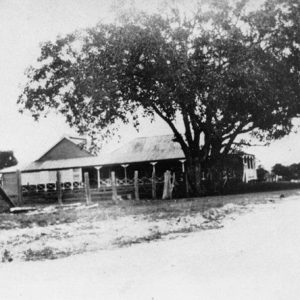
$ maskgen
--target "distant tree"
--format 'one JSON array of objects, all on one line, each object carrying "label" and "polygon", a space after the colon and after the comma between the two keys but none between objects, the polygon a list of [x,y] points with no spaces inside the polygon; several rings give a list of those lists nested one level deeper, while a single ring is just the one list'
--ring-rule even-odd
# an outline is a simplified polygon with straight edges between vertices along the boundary
[{"label": "distant tree", "polygon": [[298,179],[300,176],[300,164],[297,164],[295,163],[288,166],[288,167],[290,175],[290,179]]},{"label": "distant tree", "polygon": [[16,158],[14,156],[13,151],[0,151],[0,169],[1,169],[16,165],[18,162]]},{"label": "distant tree", "polygon": [[[29,110],[36,119],[52,110],[62,113],[70,125],[95,137],[99,134],[103,137],[111,136],[116,129],[113,125],[120,121],[124,123],[132,122],[138,127],[141,117],[160,117],[168,124],[186,156],[189,181],[194,194],[201,194],[201,170],[215,166],[237,147],[250,144],[239,137],[248,132],[262,141],[281,138],[292,130],[292,118],[298,117],[300,109],[300,89],[299,82],[300,60],[300,40],[299,36],[300,2],[295,0],[268,0],[257,12],[246,9],[247,1],[223,1],[199,2],[194,16],[184,16],[175,8],[167,16],[142,14],[125,18],[113,24],[102,24],[43,44],[37,66],[29,68],[27,72],[28,82],[18,100],[22,110]],[[183,121],[185,132],[182,134],[175,121],[179,118]]]},{"label": "distant tree", "polygon": [[266,179],[266,175],[270,173],[268,171],[264,169],[262,165],[259,165],[257,169],[257,180],[260,181],[265,181]]},{"label": "distant tree", "polygon": [[281,164],[275,164],[272,168],[272,173],[276,174],[274,175],[282,176],[283,178],[283,179],[287,180],[291,179],[291,173],[289,167],[285,166]]},{"label": "distant tree", "polygon": [[272,172],[277,175],[283,176],[283,178],[287,180],[296,179],[300,179],[300,163],[297,164],[295,163],[288,166],[284,166],[280,164],[273,165]]}]

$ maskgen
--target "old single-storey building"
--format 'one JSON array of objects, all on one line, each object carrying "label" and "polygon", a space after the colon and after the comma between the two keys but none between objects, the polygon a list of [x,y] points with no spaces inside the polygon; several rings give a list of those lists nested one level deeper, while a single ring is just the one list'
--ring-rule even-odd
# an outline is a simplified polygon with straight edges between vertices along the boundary
[{"label": "old single-storey building", "polygon": [[[173,135],[164,135],[162,136],[157,136],[137,138],[129,142],[118,149],[108,154],[93,155],[85,149],[86,140],[84,138],[64,136],[44,154],[39,158],[21,170],[22,172],[21,178],[24,189],[45,190],[50,190],[55,189],[55,185],[57,178],[57,171],[60,171],[63,188],[70,189],[77,188],[81,186],[84,180],[83,173],[88,172],[92,187],[99,187],[110,184],[110,172],[114,171],[118,180],[125,182],[131,178],[132,180],[134,171],[138,169],[139,177],[150,177],[155,169],[156,176],[162,176],[165,170],[184,171],[185,167],[185,160],[183,152],[179,144],[173,141]],[[247,154],[241,154],[241,173],[240,178],[245,182],[257,179],[256,175],[255,156]],[[3,180],[15,171],[5,169],[1,171]],[[206,174],[203,174],[203,179],[205,179]]]}]

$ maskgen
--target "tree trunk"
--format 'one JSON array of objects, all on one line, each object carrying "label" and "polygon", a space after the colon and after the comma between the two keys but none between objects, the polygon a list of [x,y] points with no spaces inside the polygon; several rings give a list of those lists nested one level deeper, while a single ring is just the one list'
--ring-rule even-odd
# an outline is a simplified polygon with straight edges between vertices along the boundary
[{"label": "tree trunk", "polygon": [[201,170],[202,172],[201,164],[201,160],[199,156],[193,156],[195,157],[191,157],[187,158],[187,165],[188,183],[191,190],[191,195],[194,196],[198,196],[202,195],[201,176]]}]

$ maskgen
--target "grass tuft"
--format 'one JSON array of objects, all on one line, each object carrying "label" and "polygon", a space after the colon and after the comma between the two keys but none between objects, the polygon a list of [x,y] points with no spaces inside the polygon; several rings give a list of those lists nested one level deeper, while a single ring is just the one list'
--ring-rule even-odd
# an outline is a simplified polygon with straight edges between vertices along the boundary
[{"label": "grass tuft", "polygon": [[23,252],[25,261],[33,261],[51,259],[55,259],[68,256],[72,253],[69,251],[58,251],[57,249],[50,247],[46,247],[40,250],[33,250],[30,248]]}]

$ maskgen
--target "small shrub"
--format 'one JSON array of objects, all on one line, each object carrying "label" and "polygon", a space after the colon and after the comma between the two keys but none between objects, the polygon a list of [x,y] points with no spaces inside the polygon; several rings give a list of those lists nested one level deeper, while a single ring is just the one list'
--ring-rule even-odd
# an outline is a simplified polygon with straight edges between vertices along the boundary
[{"label": "small shrub", "polygon": [[2,263],[11,262],[13,261],[12,255],[10,251],[6,249],[5,249],[2,255]]},{"label": "small shrub", "polygon": [[45,227],[49,225],[47,220],[41,219],[36,221],[36,225],[40,227]]}]

